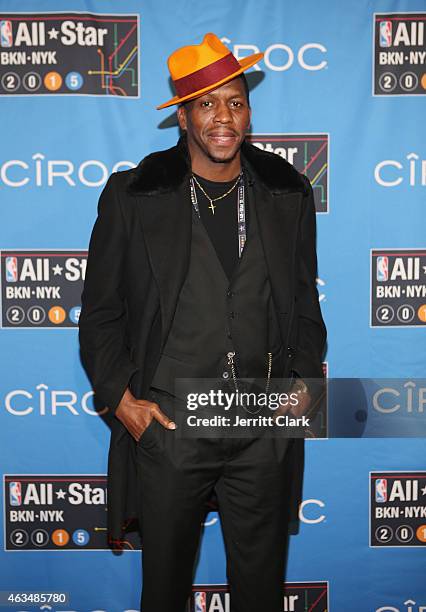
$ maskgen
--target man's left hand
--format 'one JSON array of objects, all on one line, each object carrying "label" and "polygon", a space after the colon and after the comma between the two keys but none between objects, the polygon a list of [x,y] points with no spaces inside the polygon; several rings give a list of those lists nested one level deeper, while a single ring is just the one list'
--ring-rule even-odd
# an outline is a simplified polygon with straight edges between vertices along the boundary
[{"label": "man's left hand", "polygon": [[[277,416],[287,414],[294,417],[301,417],[307,414],[312,398],[303,379],[297,378],[295,382],[292,386],[288,394],[292,398],[292,402],[286,405],[282,405],[275,410],[274,418]],[[294,403],[294,395],[297,399],[297,404]]]}]

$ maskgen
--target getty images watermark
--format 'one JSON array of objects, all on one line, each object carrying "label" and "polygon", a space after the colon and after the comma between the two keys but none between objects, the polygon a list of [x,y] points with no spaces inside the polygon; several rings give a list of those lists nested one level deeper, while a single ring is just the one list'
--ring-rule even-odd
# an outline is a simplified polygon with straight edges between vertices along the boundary
[{"label": "getty images watermark", "polygon": [[[307,427],[310,423],[310,419],[306,415],[296,416],[291,412],[300,405],[300,394],[295,392],[289,393],[242,392],[238,391],[228,392],[221,389],[210,389],[210,392],[188,393],[186,400],[186,406],[189,411],[195,411],[207,407],[211,409],[218,408],[228,412],[234,408],[241,408],[242,412],[235,412],[233,417],[222,414],[217,414],[207,417],[200,417],[194,414],[187,417],[187,423],[189,427],[200,426],[207,427],[220,425],[230,427],[265,426],[292,427]],[[266,408],[271,411],[271,415],[257,413],[262,411]],[[291,414],[279,412],[284,409]]]},{"label": "getty images watermark", "polygon": [[327,378],[303,379],[304,386],[294,387],[295,379],[270,379],[266,390],[264,379],[237,379],[237,390],[233,380],[175,378],[174,395],[176,399],[170,406],[171,413],[177,425],[176,435],[183,437],[239,437],[336,438],[389,438],[426,437],[426,378]]},{"label": "getty images watermark", "polygon": [[295,379],[276,379],[270,378],[268,382],[262,379],[238,379],[237,386],[233,380],[225,381],[221,379],[186,379],[176,379],[174,396],[178,398],[174,418],[181,437],[325,437],[317,430],[316,435],[312,434],[313,424],[316,423],[315,429],[319,430],[318,423],[324,423],[324,418],[318,418],[319,396],[319,387],[324,387],[324,380],[296,382]]}]

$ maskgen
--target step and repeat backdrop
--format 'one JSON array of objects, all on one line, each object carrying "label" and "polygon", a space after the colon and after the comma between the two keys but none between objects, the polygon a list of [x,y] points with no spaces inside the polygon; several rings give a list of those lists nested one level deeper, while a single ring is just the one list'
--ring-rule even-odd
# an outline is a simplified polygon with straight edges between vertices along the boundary
[{"label": "step and repeat backdrop", "polygon": [[[138,610],[141,584],[141,546],[136,531],[123,540],[121,553],[109,550],[106,533],[108,409],[97,404],[79,359],[77,329],[90,233],[96,217],[98,198],[110,173],[134,167],[147,153],[172,146],[179,137],[174,109],[154,110],[172,95],[166,64],[167,56],[179,46],[198,43],[209,30],[220,36],[238,58],[263,50],[266,56],[249,74],[253,117],[250,140],[260,148],[282,156],[309,177],[315,191],[318,234],[318,289],[328,332],[328,348],[324,367],[330,379],[381,379],[380,399],[372,406],[385,420],[397,414],[404,423],[422,422],[426,401],[426,385],[421,384],[426,362],[426,0],[229,1],[89,0],[0,0],[0,88],[1,104],[0,183],[1,326],[0,437],[2,482],[0,544],[0,610],[48,610],[124,612]],[[291,537],[283,612],[426,612],[426,456],[424,439],[412,427],[410,436],[391,428],[386,435],[368,435],[369,408],[353,413],[347,434],[306,441],[306,468],[299,534]],[[191,611],[230,612],[231,604],[226,583],[225,556],[218,513],[207,515],[191,605]],[[5,595],[9,591],[52,593],[43,599],[28,596],[15,606]],[[345,391],[340,398],[342,410],[351,399]]]}]

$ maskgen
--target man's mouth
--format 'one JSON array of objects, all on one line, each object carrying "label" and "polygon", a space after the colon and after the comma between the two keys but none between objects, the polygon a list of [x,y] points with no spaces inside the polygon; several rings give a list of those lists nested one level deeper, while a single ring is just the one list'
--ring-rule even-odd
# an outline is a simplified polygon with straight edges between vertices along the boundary
[{"label": "man's mouth", "polygon": [[214,131],[208,133],[208,137],[214,144],[219,145],[225,145],[223,146],[234,144],[238,136],[233,132],[229,131]]}]

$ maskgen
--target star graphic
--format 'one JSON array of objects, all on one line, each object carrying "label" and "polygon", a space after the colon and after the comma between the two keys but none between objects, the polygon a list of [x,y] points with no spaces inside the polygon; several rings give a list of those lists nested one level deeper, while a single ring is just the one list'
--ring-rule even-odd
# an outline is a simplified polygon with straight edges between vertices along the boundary
[{"label": "star graphic", "polygon": [[66,493],[63,489],[59,489],[56,493],[57,498],[60,499],[64,499],[66,494]]},{"label": "star graphic", "polygon": [[54,273],[54,275],[61,275],[62,273],[63,267],[59,266],[59,264],[58,264],[54,266],[53,265],[52,269]]},{"label": "star graphic", "polygon": [[59,33],[60,32],[53,27],[49,30],[48,31],[49,39],[57,39]]},{"label": "star graphic", "polygon": [[426,485],[425,487],[421,488],[422,495],[426,495]]}]

